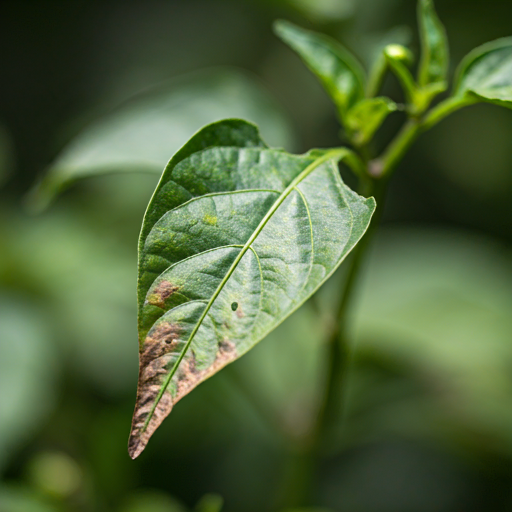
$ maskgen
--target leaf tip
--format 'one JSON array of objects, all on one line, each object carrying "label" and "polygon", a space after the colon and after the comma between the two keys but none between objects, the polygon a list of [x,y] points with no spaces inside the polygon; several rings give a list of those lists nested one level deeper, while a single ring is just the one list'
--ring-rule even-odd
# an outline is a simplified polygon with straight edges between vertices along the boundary
[{"label": "leaf tip", "polygon": [[139,439],[132,436],[130,436],[128,444],[128,453],[131,459],[134,460],[144,451],[146,444],[141,443]]},{"label": "leaf tip", "polygon": [[170,392],[166,391],[159,397],[160,386],[142,382],[144,372],[141,372],[138,389],[136,402],[128,444],[128,453],[132,459],[137,458],[144,450],[153,434],[173,408],[173,399]]}]

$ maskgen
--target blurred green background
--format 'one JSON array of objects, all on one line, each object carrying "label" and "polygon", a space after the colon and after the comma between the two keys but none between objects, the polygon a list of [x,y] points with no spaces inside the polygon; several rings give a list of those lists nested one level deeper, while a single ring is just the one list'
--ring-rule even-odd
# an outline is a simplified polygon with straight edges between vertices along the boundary
[{"label": "blurred green background", "polygon": [[[418,55],[414,0],[205,0],[71,1],[3,1],[0,10],[0,512],[101,511],[125,512],[282,511],[300,440],[312,422],[324,367],[324,340],[344,268],[322,288],[315,303],[309,302],[251,352],[202,385],[176,406],[139,459],[130,461],[126,446],[137,381],[136,305],[136,242],[143,213],[166,159],[202,125],[222,117],[239,116],[258,122],[268,143],[296,152],[339,144],[335,112],[323,90],[294,54],[271,34],[271,21],[280,17],[335,36],[368,64],[382,43],[406,43]],[[512,503],[512,111],[489,105],[477,105],[457,113],[418,140],[394,177],[380,235],[372,249],[353,312],[354,366],[350,376],[347,419],[334,444],[321,463],[315,498],[319,511],[378,512],[511,511]],[[474,46],[512,33],[511,0],[437,0],[437,11],[447,27],[454,65]],[[29,212],[44,207],[29,191],[51,165],[56,176],[109,170],[113,173],[76,182],[38,216]],[[399,112],[389,117],[377,138],[376,150],[388,141],[403,120]],[[402,98],[397,82],[389,76],[383,88],[395,100]]]}]

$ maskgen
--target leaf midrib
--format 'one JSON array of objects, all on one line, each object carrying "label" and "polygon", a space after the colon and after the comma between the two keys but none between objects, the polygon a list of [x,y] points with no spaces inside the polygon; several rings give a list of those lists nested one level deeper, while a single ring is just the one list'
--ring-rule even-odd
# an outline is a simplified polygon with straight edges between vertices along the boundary
[{"label": "leaf midrib", "polygon": [[199,319],[196,323],[183,350],[165,380],[146,419],[143,427],[141,433],[145,432],[157,406],[165,391],[180,365],[192,342],[192,341],[213,304],[236,268],[241,259],[250,248],[252,244],[259,235],[270,219],[297,185],[322,164],[330,160],[340,160],[346,153],[346,148],[339,149],[330,151],[307,166],[288,186],[274,203],[243,247],[210,299]]}]

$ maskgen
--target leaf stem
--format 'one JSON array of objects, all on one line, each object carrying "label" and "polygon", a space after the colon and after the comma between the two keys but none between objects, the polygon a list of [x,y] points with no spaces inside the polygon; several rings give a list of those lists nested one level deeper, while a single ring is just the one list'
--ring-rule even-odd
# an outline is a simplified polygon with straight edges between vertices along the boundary
[{"label": "leaf stem", "polygon": [[328,366],[326,374],[326,381],[323,400],[320,406],[314,437],[317,452],[322,450],[322,442],[325,437],[330,437],[330,432],[342,415],[344,399],[343,390],[349,358],[349,347],[346,329],[346,321],[362,261],[366,244],[361,241],[356,248],[351,260],[343,291],[328,342]]},{"label": "leaf stem", "polygon": [[428,130],[447,116],[463,107],[476,103],[478,98],[467,95],[463,97],[453,96],[448,98],[440,103],[427,113],[423,121],[422,126],[423,130]]},{"label": "leaf stem", "polygon": [[[339,427],[345,409],[345,393],[347,372],[351,357],[348,330],[348,322],[362,267],[373,235],[378,225],[387,188],[387,180],[370,179],[360,185],[376,198],[379,205],[368,230],[359,243],[354,249],[335,316],[327,342],[327,365],[321,401],[315,423],[306,439],[291,454],[291,460],[288,465],[288,476],[284,485],[285,505],[289,507],[309,505],[320,459],[325,452],[334,431]],[[290,463],[295,467],[290,470]]]},{"label": "leaf stem", "polygon": [[368,230],[354,250],[341,295],[328,341],[328,365],[323,398],[313,433],[313,447],[317,454],[322,453],[324,440],[330,439],[333,428],[339,425],[339,421],[343,415],[345,396],[344,390],[347,371],[350,360],[350,348],[348,332],[349,319],[352,306],[366,255],[372,239],[380,220],[387,189],[387,180],[383,181],[372,180],[370,187],[370,192],[377,200],[378,208]]},{"label": "leaf stem", "polygon": [[388,68],[388,64],[385,56],[382,52],[377,58],[370,72],[366,89],[366,97],[371,98],[376,97],[380,89],[386,73]]},{"label": "leaf stem", "polygon": [[381,157],[370,165],[370,172],[374,178],[381,178],[388,177],[402,159],[410,147],[421,132],[423,127],[421,121],[416,118],[410,118],[405,124],[395,138],[390,144],[387,149]]},{"label": "leaf stem", "polygon": [[360,193],[366,196],[374,195],[377,203],[377,209],[368,230],[353,252],[334,320],[328,340],[327,364],[324,388],[315,424],[307,438],[294,454],[292,460],[298,467],[292,472],[286,487],[289,505],[298,506],[308,505],[319,462],[335,432],[339,430],[345,407],[346,382],[351,356],[348,325],[352,305],[366,254],[372,238],[380,221],[385,201],[390,176],[419,135],[436,124],[446,116],[462,107],[474,103],[472,98],[451,97],[442,102],[423,116],[411,116],[388,146],[380,158],[369,161],[363,153],[361,161],[365,163],[365,173],[356,172],[360,179]]}]

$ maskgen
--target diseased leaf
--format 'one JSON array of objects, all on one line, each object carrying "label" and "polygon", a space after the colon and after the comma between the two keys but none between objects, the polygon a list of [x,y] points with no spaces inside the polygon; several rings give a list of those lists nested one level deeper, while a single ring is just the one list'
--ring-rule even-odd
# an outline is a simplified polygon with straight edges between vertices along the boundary
[{"label": "diseased leaf", "polygon": [[351,132],[351,137],[355,144],[359,145],[363,145],[370,141],[376,131],[390,113],[397,110],[397,105],[391,100],[385,97],[378,97],[362,100],[350,109],[347,116],[346,125],[347,129]]},{"label": "diseased leaf", "polygon": [[422,50],[418,74],[418,83],[421,88],[430,84],[443,84],[437,87],[445,91],[447,86],[446,82],[449,60],[448,42],[445,29],[438,17],[432,0],[420,0],[418,3],[418,18],[420,29],[421,46]]},{"label": "diseased leaf", "polygon": [[512,36],[481,45],[469,53],[463,60],[456,74],[454,96],[462,98],[468,97],[474,101],[485,101],[507,107],[512,109]]},{"label": "diseased leaf", "polygon": [[293,139],[291,130],[283,114],[267,92],[256,82],[241,71],[221,68],[196,73],[162,84],[132,98],[92,124],[73,139],[52,164],[41,182],[32,190],[27,199],[28,206],[36,212],[46,208],[56,195],[76,180],[109,173],[144,172],[159,174],[171,155],[185,143],[190,135],[205,125],[228,117],[243,117],[259,124],[263,132],[275,146],[289,148]]},{"label": "diseased leaf", "polygon": [[266,147],[254,126],[239,120],[227,120],[204,127],[169,162],[146,212],[139,244],[139,274],[138,287],[140,366],[138,390],[128,451],[134,459],[141,453],[153,433],[178,400],[200,383],[249,350],[303,303],[334,271],[366,231],[375,207],[375,200],[361,198],[342,183],[336,162],[347,155],[347,150],[313,151],[304,155],[295,155]]},{"label": "diseased leaf", "polygon": [[355,57],[336,41],[326,36],[306,30],[296,26],[289,22],[281,20],[275,23],[274,28],[276,34],[287,44],[296,51],[311,71],[318,77],[336,105],[341,118],[343,121],[349,108],[354,105],[364,97],[365,81],[365,75],[362,67]]}]

